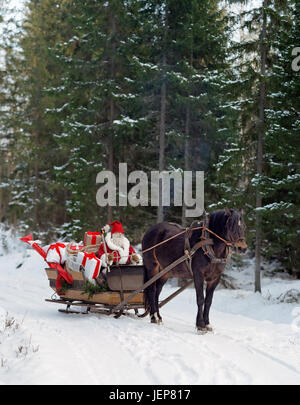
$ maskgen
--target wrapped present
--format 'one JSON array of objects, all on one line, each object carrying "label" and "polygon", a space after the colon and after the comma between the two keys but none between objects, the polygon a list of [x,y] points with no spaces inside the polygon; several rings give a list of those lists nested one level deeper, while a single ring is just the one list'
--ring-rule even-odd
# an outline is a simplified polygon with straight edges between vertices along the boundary
[{"label": "wrapped present", "polygon": [[91,282],[96,285],[95,279],[97,278],[100,272],[101,268],[101,261],[100,259],[96,257],[94,253],[90,253],[80,252],[77,255],[77,264],[80,264],[84,269],[84,276]]},{"label": "wrapped present", "polygon": [[77,256],[78,255],[68,255],[66,259],[65,265],[65,269],[68,271],[70,271],[70,270],[79,272],[80,271],[81,263],[78,261]]},{"label": "wrapped present", "polygon": [[73,254],[71,253],[76,253],[82,249],[84,245],[83,244],[82,242],[78,243],[77,243],[73,241],[71,242],[67,245],[67,252]]},{"label": "wrapped present", "polygon": [[100,245],[101,241],[101,234],[98,232],[85,232],[84,242],[84,246],[93,245]]},{"label": "wrapped present", "polygon": [[48,262],[57,263],[61,264],[61,265],[65,263],[67,257],[66,248],[66,244],[62,243],[54,243],[56,244],[51,244],[47,251],[46,261]]},{"label": "wrapped present", "polygon": [[66,258],[65,267],[68,272],[69,270],[76,271],[80,271],[80,269],[81,263],[78,262],[77,257],[78,252],[80,252],[84,246],[82,242],[78,243],[77,243],[73,241],[66,245]]}]

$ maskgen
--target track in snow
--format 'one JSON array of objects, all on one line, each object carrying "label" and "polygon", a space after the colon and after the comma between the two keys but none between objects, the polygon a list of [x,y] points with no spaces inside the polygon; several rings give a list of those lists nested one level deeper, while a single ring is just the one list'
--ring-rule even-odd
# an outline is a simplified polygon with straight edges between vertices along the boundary
[{"label": "track in snow", "polygon": [[[201,336],[195,331],[196,303],[194,289],[188,289],[162,309],[163,325],[151,325],[148,318],[142,319],[130,317],[116,318],[94,314],[89,315],[63,314],[56,310],[63,307],[43,301],[52,294],[44,270],[44,263],[33,251],[18,270],[15,266],[23,260],[20,255],[0,257],[0,308],[20,322],[20,328],[8,336],[2,333],[2,339],[6,339],[0,347],[0,357],[7,359],[5,366],[0,368],[0,382],[7,384],[196,384],[300,384],[300,331],[292,328],[292,309],[297,305],[287,304],[273,304],[262,297],[247,291],[216,290],[210,318],[215,331]],[[39,349],[21,358],[16,357],[18,339],[26,340]],[[164,293],[169,294],[173,288],[167,286]]]}]

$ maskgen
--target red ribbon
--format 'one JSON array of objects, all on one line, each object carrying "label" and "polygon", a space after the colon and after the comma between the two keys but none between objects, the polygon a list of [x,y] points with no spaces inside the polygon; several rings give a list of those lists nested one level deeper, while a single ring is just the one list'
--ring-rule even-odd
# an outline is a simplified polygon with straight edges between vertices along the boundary
[{"label": "red ribbon", "polygon": [[[59,275],[57,279],[56,288],[58,293],[58,289],[61,285],[61,279],[64,279],[67,283],[72,284],[73,284],[73,280],[72,276],[68,273],[62,267],[59,263],[47,262],[46,259],[47,253],[36,243],[29,243],[33,241],[33,239],[31,235],[27,235],[26,237],[20,238],[20,240],[28,244],[38,252],[44,259],[50,268],[55,269],[58,271]],[[56,245],[60,246],[61,247],[65,247],[65,245],[63,244],[57,243]],[[51,245],[47,252],[48,252],[50,248],[53,249],[55,245]],[[58,252],[60,256],[61,258],[60,252]]]},{"label": "red ribbon", "polygon": [[100,266],[100,261],[97,261],[97,264],[93,274],[93,278],[95,279],[98,275]]},{"label": "red ribbon", "polygon": [[88,259],[90,260],[93,259],[97,259],[97,256],[96,258],[95,253],[84,253],[84,257],[82,262],[82,266],[84,267]]},{"label": "red ribbon", "polygon": [[85,253],[82,261],[82,265],[83,267],[85,266],[88,259],[90,260],[93,259],[97,261],[96,266],[94,270],[93,277],[94,278],[96,278],[98,275],[101,262],[96,256],[95,253],[89,253],[91,254]]},{"label": "red ribbon", "polygon": [[62,260],[61,254],[59,248],[65,248],[65,244],[59,243],[55,243],[57,244],[53,244],[48,248],[47,253],[48,255],[49,250],[53,250],[55,249],[58,254],[60,258],[60,263]]}]

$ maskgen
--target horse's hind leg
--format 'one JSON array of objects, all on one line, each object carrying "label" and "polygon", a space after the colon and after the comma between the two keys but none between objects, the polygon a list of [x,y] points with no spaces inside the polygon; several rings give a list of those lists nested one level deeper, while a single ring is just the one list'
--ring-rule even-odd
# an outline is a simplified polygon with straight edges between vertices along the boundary
[{"label": "horse's hind leg", "polygon": [[166,282],[168,278],[168,276],[166,275],[157,280],[156,285],[156,295],[155,297],[156,311],[158,318],[158,323],[162,323],[162,318],[159,311],[159,296],[163,287]]},{"label": "horse's hind leg", "polygon": [[[157,313],[158,308],[156,302],[156,282],[153,283],[145,289],[146,306],[150,309],[150,315],[151,323],[158,323],[159,319]],[[158,273],[158,265],[155,263],[153,266],[149,263],[144,263],[145,266],[147,270],[147,275],[148,279],[152,278],[154,275]]]},{"label": "horse's hind leg", "polygon": [[147,295],[147,302],[150,308],[150,315],[151,323],[159,323],[159,319],[157,314],[156,299],[156,283],[153,283],[153,284],[148,287],[147,287],[146,291]]}]

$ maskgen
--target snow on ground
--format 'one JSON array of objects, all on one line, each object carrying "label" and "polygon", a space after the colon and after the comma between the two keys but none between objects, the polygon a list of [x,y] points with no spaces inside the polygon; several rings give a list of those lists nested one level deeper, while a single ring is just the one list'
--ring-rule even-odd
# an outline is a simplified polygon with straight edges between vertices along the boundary
[{"label": "snow on ground", "polygon": [[[211,321],[215,331],[201,336],[195,332],[196,303],[194,289],[188,289],[162,309],[163,326],[151,325],[148,318],[123,317],[119,319],[97,314],[86,315],[64,314],[57,311],[61,306],[43,301],[52,295],[44,269],[44,262],[38,254],[23,245],[15,243],[14,247],[19,253],[6,253],[0,250],[0,384],[114,384],[300,384],[300,303],[285,303],[278,298],[286,291],[292,289],[300,291],[300,281],[276,278],[262,278],[263,295],[253,293],[250,274],[252,263],[238,273],[237,278],[243,287],[237,290],[219,289],[215,292],[211,313]],[[175,287],[167,285],[164,290],[164,296],[171,293]],[[231,276],[235,273],[229,270]]]}]

